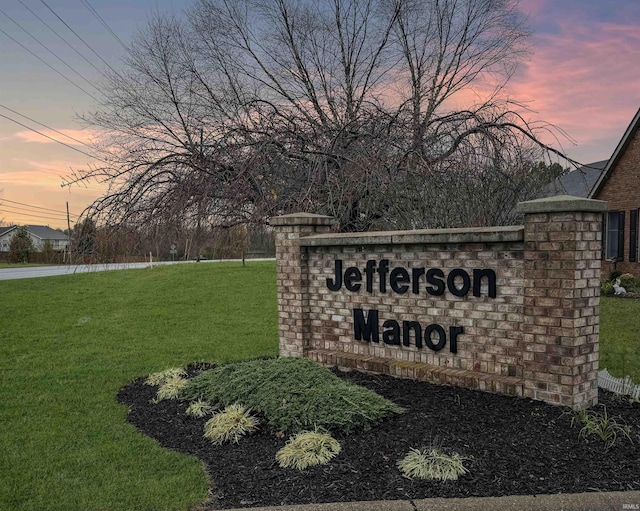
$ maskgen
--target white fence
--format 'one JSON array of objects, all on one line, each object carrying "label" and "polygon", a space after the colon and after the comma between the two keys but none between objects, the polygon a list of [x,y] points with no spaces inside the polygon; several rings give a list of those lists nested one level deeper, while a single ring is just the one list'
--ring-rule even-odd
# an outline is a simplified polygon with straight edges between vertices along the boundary
[{"label": "white fence", "polygon": [[615,393],[621,395],[629,396],[634,399],[640,399],[640,385],[635,385],[629,376],[622,378],[618,378],[611,375],[606,368],[598,372],[598,386],[601,388]]}]

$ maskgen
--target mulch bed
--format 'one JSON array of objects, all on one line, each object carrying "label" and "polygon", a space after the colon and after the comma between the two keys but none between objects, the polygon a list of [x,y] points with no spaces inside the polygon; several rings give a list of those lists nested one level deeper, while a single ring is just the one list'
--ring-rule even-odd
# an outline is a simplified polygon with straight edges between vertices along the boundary
[{"label": "mulch bed", "polygon": [[[640,490],[640,406],[601,390],[599,399],[609,415],[631,426],[633,443],[623,437],[611,450],[597,437],[579,438],[580,425],[571,426],[571,416],[559,408],[536,401],[388,377],[351,372],[338,373],[342,378],[375,391],[405,408],[407,413],[392,416],[368,430],[345,435],[334,434],[342,446],[342,452],[329,464],[301,471],[279,468],[274,456],[288,439],[264,424],[259,432],[231,445],[216,446],[202,436],[205,420],[185,414],[187,403],[176,401],[150,402],[155,396],[156,388],[145,385],[142,377],[121,388],[117,400],[129,407],[128,421],[165,447],[193,455],[203,462],[212,479],[211,498],[202,509],[207,509],[330,502],[537,494]],[[466,464],[470,472],[454,482],[410,480],[402,476],[395,464],[411,449],[429,446],[433,441],[470,459]],[[191,376],[201,370],[203,366],[190,368]]]}]

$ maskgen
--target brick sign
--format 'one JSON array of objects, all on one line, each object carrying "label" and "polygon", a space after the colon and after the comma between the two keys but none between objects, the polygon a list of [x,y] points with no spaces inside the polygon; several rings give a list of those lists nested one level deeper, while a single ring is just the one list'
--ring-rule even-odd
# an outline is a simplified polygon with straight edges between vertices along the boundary
[{"label": "brick sign", "polygon": [[525,226],[357,233],[330,233],[333,218],[319,215],[295,214],[271,218],[271,223],[276,229],[280,355],[310,358],[324,364],[534,398],[575,408],[597,404],[598,341],[601,229],[605,202],[564,196],[522,203],[517,206],[525,216]]}]

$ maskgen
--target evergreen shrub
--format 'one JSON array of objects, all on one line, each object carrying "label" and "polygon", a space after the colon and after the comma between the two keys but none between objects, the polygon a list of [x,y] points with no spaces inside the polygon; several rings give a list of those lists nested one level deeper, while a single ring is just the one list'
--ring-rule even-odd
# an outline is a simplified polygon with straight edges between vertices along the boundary
[{"label": "evergreen shrub", "polygon": [[372,391],[340,379],[329,370],[310,360],[297,358],[277,358],[279,359],[256,360],[226,364],[200,374],[190,380],[182,392],[183,397],[190,400],[202,399],[223,407],[237,402],[264,415],[272,426],[280,431],[300,431],[319,428],[347,431],[368,426],[391,413],[402,413],[402,408]]}]

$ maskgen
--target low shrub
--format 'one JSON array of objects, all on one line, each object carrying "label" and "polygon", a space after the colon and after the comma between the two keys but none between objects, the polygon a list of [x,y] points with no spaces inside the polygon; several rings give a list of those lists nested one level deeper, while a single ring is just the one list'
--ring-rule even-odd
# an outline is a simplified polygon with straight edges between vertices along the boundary
[{"label": "low shrub", "polygon": [[254,432],[257,428],[259,423],[258,419],[250,415],[249,411],[243,406],[236,403],[226,407],[223,411],[216,414],[206,422],[204,436],[209,439],[215,444],[220,444],[228,442],[238,443],[242,436]]},{"label": "low shrub", "polygon": [[639,289],[640,287],[640,281],[631,274],[625,273],[620,276],[620,285],[625,288],[627,292]]},{"label": "low shrub", "polygon": [[613,282],[617,278],[621,276],[622,274],[621,272],[617,270],[614,270],[610,272],[608,280]]},{"label": "low shrub", "polygon": [[405,477],[439,481],[456,480],[460,476],[468,472],[463,463],[467,459],[456,453],[448,454],[436,447],[431,447],[425,450],[411,449],[407,455],[396,464]]},{"label": "low shrub", "polygon": [[603,281],[601,284],[601,295],[613,295],[615,291],[613,286],[613,282],[609,281]]},{"label": "low shrub", "polygon": [[201,399],[224,406],[237,402],[265,415],[272,426],[281,431],[297,432],[316,428],[350,430],[361,427],[365,427],[391,413],[401,413],[403,409],[372,391],[344,381],[325,368],[310,360],[297,358],[279,358],[273,359],[247,361],[223,365],[202,373],[189,381],[183,393],[186,398],[192,400]]},{"label": "low shrub", "polygon": [[276,453],[276,458],[281,468],[294,468],[299,470],[303,470],[310,466],[325,464],[338,455],[341,449],[339,443],[332,436],[325,432],[317,431],[306,431],[298,434],[290,438],[286,445]]},{"label": "low shrub", "polygon": [[605,296],[608,295],[614,295],[615,291],[614,286],[616,279],[620,278],[620,285],[625,291],[624,297],[636,297],[640,292],[640,279],[638,279],[629,273],[622,274],[618,271],[616,272],[611,272],[610,276],[611,276],[610,280],[601,282],[601,295]]}]

